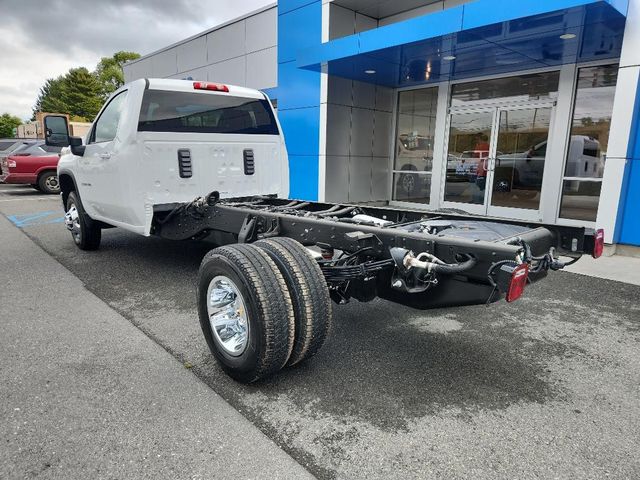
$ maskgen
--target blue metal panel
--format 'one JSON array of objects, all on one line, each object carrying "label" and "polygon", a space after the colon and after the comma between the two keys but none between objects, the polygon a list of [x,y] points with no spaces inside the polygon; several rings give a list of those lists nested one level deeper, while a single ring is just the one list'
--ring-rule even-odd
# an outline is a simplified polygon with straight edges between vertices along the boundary
[{"label": "blue metal panel", "polygon": [[[297,65],[310,70],[319,71],[322,63],[327,61],[329,74],[392,87],[400,87],[477,76],[498,74],[584,61],[616,59],[620,56],[625,19],[610,3],[617,0],[523,0],[516,2],[501,0],[479,0],[451,9],[369,31],[306,49],[299,53]],[[569,33],[576,37],[562,40],[560,36]],[[456,57],[451,62],[444,59],[448,56]],[[375,70],[375,74],[366,74],[367,70]]]},{"label": "blue metal panel", "polygon": [[541,0],[529,1],[495,0],[488,1],[483,1],[471,2],[464,5],[464,16],[462,29],[470,29],[484,26],[495,23],[499,23],[542,14],[559,10],[582,6],[593,2],[593,0]]},{"label": "blue metal panel", "polygon": [[278,0],[278,13],[281,14],[289,12],[300,8],[320,0]]},{"label": "blue metal panel", "polygon": [[297,66],[299,67],[315,63],[320,56],[324,56],[324,61],[329,61],[359,54],[359,36],[353,35],[334,40],[331,43],[332,47],[328,52],[324,47],[325,44],[319,42],[314,46],[300,50],[297,56]]},{"label": "blue metal panel", "polygon": [[360,52],[369,52],[392,46],[402,45],[430,38],[437,37],[462,30],[464,7],[454,7],[445,10],[414,18],[406,21],[400,22],[376,29],[363,32],[359,34],[360,40]]},{"label": "blue metal panel", "polygon": [[629,4],[629,0],[607,0],[610,5],[614,8],[619,11],[622,15],[626,16],[628,12]]},{"label": "blue metal panel", "polygon": [[320,0],[316,1],[305,6],[294,10],[283,13],[279,4],[278,33],[278,62],[283,63],[295,60],[298,51],[304,48],[313,47],[321,43],[322,4]]},{"label": "blue metal panel", "polygon": [[273,87],[275,88],[271,88],[261,89],[262,93],[263,92],[268,96],[270,100],[277,100],[278,96],[278,87]]},{"label": "blue metal panel", "polygon": [[637,88],[634,111],[634,116],[631,131],[627,157],[628,157],[619,205],[617,220],[616,231],[614,234],[614,242],[633,245],[640,246],[640,83]]},{"label": "blue metal panel", "polygon": [[289,155],[314,155],[318,156],[319,148],[320,106],[306,108],[283,110],[278,110],[278,116],[285,135],[285,140]]},{"label": "blue metal panel", "polygon": [[318,154],[310,156],[289,155],[290,181],[290,191],[289,198],[296,199],[312,200],[318,198],[318,179],[319,171]]},{"label": "blue metal panel", "polygon": [[320,75],[316,72],[297,68],[296,62],[280,63],[278,69],[278,88],[280,93],[279,104],[278,103],[279,110],[294,109],[313,106],[318,106],[320,103]]},{"label": "blue metal panel", "polygon": [[316,71],[305,70],[297,68],[295,59],[300,48],[319,46],[321,41],[322,7],[321,1],[287,0],[279,2],[278,31],[278,85],[276,94],[278,99],[278,116],[282,127],[289,156],[290,184],[290,196],[294,198],[314,200],[318,199],[319,143],[320,117],[320,74]]}]

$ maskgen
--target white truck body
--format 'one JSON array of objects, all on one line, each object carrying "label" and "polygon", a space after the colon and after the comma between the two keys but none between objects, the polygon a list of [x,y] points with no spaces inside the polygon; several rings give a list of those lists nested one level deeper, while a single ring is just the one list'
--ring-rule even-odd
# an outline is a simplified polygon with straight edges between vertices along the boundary
[{"label": "white truck body", "polygon": [[[194,81],[159,79],[141,79],[123,86],[113,94],[100,111],[84,141],[84,155],[75,155],[65,148],[58,166],[58,174],[72,176],[86,213],[93,219],[146,236],[150,234],[154,205],[187,202],[216,190],[222,198],[274,194],[286,199],[289,192],[288,159],[283,135],[268,98],[260,91],[234,86],[223,86],[224,92],[197,88]],[[278,128],[270,134],[234,130],[234,125],[242,127],[244,122],[256,125],[256,113],[245,105],[255,105],[261,115]],[[181,148],[190,152],[192,176],[183,179],[180,174],[178,152]],[[255,160],[255,173],[245,175],[243,151],[251,149]],[[235,112],[236,116],[225,123],[227,128],[219,128],[225,113]],[[206,105],[220,102],[220,107],[214,108]],[[151,96],[160,101],[149,101]]]}]

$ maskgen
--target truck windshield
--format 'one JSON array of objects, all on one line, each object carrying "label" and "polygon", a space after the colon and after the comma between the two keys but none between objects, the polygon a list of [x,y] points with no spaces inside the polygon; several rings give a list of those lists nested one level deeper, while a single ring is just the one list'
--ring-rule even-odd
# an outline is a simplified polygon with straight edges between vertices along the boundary
[{"label": "truck windshield", "polygon": [[279,135],[278,128],[268,100],[238,97],[221,94],[198,93],[152,90],[145,90],[138,125],[138,131],[165,132],[183,132],[206,133],[273,135]]}]

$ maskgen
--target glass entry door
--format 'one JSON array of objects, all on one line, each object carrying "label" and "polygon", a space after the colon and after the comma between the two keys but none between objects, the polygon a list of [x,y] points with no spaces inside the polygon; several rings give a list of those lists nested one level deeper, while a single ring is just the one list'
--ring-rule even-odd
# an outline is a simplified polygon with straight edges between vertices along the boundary
[{"label": "glass entry door", "polygon": [[495,109],[458,112],[450,114],[446,174],[444,185],[444,192],[443,205],[448,208],[457,208],[471,213],[486,214],[486,184],[488,169],[488,161],[491,155],[491,143],[494,131]]},{"label": "glass entry door", "polygon": [[454,112],[450,114],[447,156],[446,178],[444,183],[443,206],[447,208],[456,208],[472,213],[529,220],[540,219],[541,196],[546,161],[547,147],[554,109],[553,103],[547,104],[500,107]]}]

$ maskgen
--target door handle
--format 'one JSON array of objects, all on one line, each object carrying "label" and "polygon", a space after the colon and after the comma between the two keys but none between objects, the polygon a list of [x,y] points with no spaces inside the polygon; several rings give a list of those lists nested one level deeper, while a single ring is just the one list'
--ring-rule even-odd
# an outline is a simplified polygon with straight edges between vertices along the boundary
[{"label": "door handle", "polygon": [[97,156],[99,156],[99,158],[103,160],[107,160],[111,158],[111,153],[101,153]]}]

